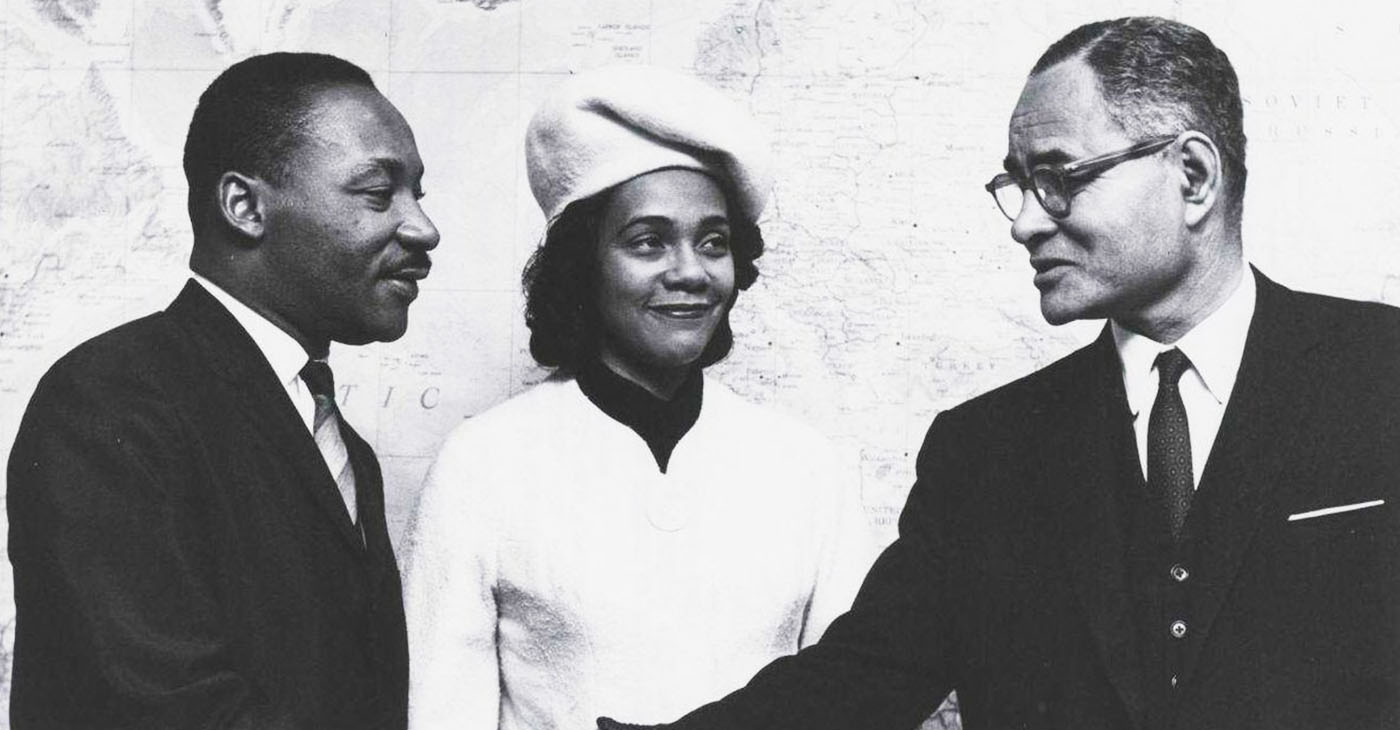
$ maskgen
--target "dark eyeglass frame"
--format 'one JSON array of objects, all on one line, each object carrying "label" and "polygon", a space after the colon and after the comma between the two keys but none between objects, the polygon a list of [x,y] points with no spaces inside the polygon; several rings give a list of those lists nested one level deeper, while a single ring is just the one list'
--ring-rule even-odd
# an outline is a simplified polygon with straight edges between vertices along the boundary
[{"label": "dark eyeglass frame", "polygon": [[[1058,219],[1066,218],[1070,212],[1071,185],[1084,183],[1120,163],[1148,155],[1164,148],[1177,139],[1179,135],[1174,134],[1145,140],[1124,149],[1060,165],[1042,164],[1032,168],[1027,180],[1028,185],[1022,185],[1015,175],[1005,172],[997,174],[984,187],[993,198],[999,210],[1010,220],[1014,221],[1021,211],[1024,202],[1014,211],[1008,211],[997,194],[998,189],[1015,184],[1019,190],[1031,189],[1038,203],[1047,214]],[[1060,191],[1059,200],[1063,201],[1062,205],[1054,203],[1054,197],[1048,194],[1056,190]]]}]

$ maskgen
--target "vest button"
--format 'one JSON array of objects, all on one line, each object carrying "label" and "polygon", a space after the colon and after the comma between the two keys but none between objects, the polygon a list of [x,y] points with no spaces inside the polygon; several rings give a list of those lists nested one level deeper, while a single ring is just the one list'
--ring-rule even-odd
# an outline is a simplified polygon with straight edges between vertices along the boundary
[{"label": "vest button", "polygon": [[1190,577],[1189,571],[1182,565],[1178,563],[1171,566],[1169,570],[1170,575],[1173,580],[1179,583],[1184,582]]},{"label": "vest button", "polygon": [[1184,638],[1188,631],[1187,623],[1181,620],[1176,620],[1171,623],[1169,627],[1170,634],[1175,638],[1180,639]]}]

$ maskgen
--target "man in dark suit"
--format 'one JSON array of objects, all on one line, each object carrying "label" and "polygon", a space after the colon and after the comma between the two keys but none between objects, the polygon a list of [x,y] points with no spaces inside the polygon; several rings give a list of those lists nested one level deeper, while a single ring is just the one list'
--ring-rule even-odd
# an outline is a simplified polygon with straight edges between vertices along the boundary
[{"label": "man in dark suit", "polygon": [[192,278],[169,308],[96,337],[66,355],[42,378],[24,417],[9,463],[8,505],[17,615],[11,717],[13,728],[399,728],[405,725],[407,657],[399,578],[385,524],[381,475],[374,453],[338,414],[326,355],[330,341],[354,344],[398,339],[439,235],[418,204],[423,167],[408,125],[359,67],[328,55],[278,53],[246,59],[223,72],[200,97],[184,149],[193,232]]},{"label": "man in dark suit", "polygon": [[877,560],[850,612],[835,622],[817,645],[765,667],[745,688],[666,727],[755,730],[767,728],[909,730],[955,688],[965,728],[1167,729],[1400,728],[1400,312],[1392,308],[1291,291],[1248,269],[1242,254],[1240,220],[1245,174],[1241,103],[1235,75],[1226,56],[1195,28],[1157,18],[1129,18],[1082,26],[1048,49],[1031,73],[1011,119],[1006,170],[988,185],[1030,256],[1043,314],[1053,324],[1092,317],[1111,320],[1096,342],[1034,374],[942,413],[928,430],[896,542]]}]

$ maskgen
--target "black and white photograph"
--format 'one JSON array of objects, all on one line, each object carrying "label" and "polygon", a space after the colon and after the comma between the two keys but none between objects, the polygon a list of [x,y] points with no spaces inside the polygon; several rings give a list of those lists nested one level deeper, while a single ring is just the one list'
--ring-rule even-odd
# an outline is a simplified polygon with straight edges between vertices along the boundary
[{"label": "black and white photograph", "polygon": [[1158,0],[1054,4],[1029,0],[0,0],[0,527],[0,729],[939,730],[1307,730],[1400,728],[1400,207],[1400,4]]}]

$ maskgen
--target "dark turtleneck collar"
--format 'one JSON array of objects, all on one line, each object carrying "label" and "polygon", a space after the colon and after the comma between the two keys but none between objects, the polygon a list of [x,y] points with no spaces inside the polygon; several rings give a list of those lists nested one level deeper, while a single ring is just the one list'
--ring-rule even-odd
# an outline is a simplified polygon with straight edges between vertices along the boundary
[{"label": "dark turtleneck collar", "polygon": [[670,401],[658,398],[642,387],[622,377],[600,362],[594,361],[583,367],[576,376],[580,389],[590,401],[612,419],[630,428],[643,438],[652,453],[661,472],[666,472],[669,459],[676,445],[695,423],[700,412],[702,400],[703,379],[699,368],[692,370]]}]

